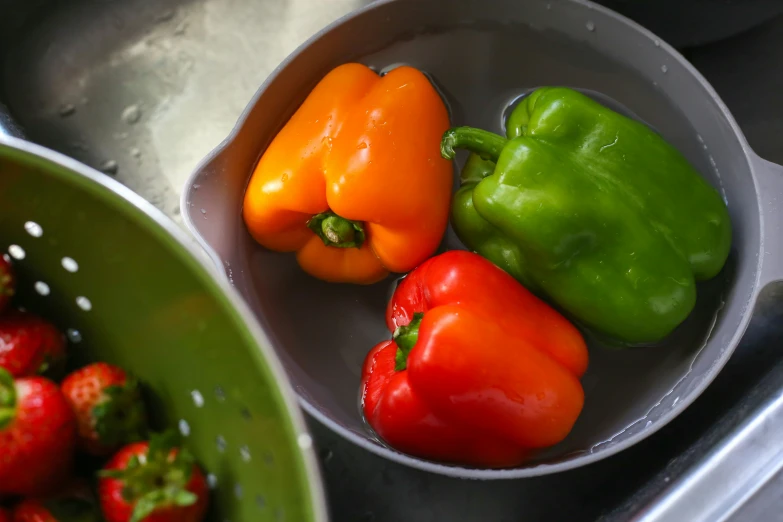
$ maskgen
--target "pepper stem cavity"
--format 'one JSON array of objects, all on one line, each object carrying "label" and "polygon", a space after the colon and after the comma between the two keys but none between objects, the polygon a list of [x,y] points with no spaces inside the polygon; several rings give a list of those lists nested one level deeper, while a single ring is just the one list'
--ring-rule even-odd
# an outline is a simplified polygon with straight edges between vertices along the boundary
[{"label": "pepper stem cavity", "polygon": [[361,223],[346,219],[330,211],[314,215],[308,222],[307,226],[317,235],[321,238],[325,245],[338,248],[360,248],[367,237]]},{"label": "pepper stem cavity", "polygon": [[456,149],[466,149],[477,154],[483,159],[497,162],[499,156],[507,141],[505,138],[497,134],[481,129],[470,127],[456,127],[448,130],[444,133],[441,143],[441,155],[444,159],[453,160],[456,154]]},{"label": "pepper stem cavity", "polygon": [[393,334],[393,339],[398,347],[395,358],[395,371],[401,371],[407,369],[407,359],[411,351],[415,345],[418,339],[420,325],[425,313],[419,312],[414,314],[413,318],[408,325],[398,327]]},{"label": "pepper stem cavity", "polygon": [[17,397],[15,384],[13,376],[9,372],[0,367],[0,429],[6,427],[14,418],[16,413]]}]

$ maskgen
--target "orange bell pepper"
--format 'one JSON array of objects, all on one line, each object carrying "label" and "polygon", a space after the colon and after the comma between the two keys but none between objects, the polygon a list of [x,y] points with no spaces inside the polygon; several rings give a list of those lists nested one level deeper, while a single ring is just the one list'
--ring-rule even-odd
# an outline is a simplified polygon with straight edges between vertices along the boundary
[{"label": "orange bell pepper", "polygon": [[245,194],[243,216],[247,228],[256,241],[272,251],[296,252],[298,263],[308,273],[325,281],[369,284],[381,280],[390,272],[408,272],[435,252],[447,227],[453,174],[451,163],[441,158],[439,146],[442,135],[449,127],[449,116],[441,97],[423,73],[409,66],[398,67],[383,76],[356,62],[336,67],[322,79],[270,144],[256,166]]}]

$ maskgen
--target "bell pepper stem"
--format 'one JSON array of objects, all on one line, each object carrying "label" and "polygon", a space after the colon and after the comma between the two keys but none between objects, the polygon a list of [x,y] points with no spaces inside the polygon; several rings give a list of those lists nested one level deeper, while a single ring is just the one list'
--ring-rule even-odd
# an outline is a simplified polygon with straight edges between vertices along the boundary
[{"label": "bell pepper stem", "polygon": [[0,430],[5,427],[14,419],[16,412],[16,391],[14,379],[10,373],[4,369],[0,367]]},{"label": "bell pepper stem", "polygon": [[393,339],[398,347],[395,358],[395,371],[401,371],[407,369],[407,360],[408,356],[418,340],[419,328],[425,313],[418,312],[414,314],[413,318],[408,325],[398,327],[393,334]]},{"label": "bell pepper stem", "polygon": [[346,219],[330,211],[314,215],[308,222],[307,226],[317,235],[321,238],[325,245],[338,248],[361,248],[366,236],[363,226],[358,222]]},{"label": "bell pepper stem", "polygon": [[441,143],[441,155],[444,159],[453,160],[456,154],[456,149],[466,149],[477,154],[483,159],[497,162],[499,156],[507,141],[503,136],[481,129],[470,127],[456,127],[448,130],[444,133]]}]

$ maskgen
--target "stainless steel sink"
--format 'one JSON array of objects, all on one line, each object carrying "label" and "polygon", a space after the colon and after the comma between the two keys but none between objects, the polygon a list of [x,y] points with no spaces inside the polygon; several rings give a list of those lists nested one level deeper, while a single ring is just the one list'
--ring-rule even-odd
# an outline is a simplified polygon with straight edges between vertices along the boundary
[{"label": "stainless steel sink", "polygon": [[[325,24],[369,0],[10,0],[0,0],[0,99],[27,138],[68,154],[117,178],[177,220],[180,188],[197,162],[228,134],[239,114],[263,80],[290,51]],[[741,347],[709,390],[675,422],[639,446],[589,467],[558,475],[520,481],[471,482],[430,475],[392,464],[353,447],[314,422],[312,426],[319,445],[334,521],[489,521],[633,520],[774,520],[782,512],[776,504],[783,458],[776,446],[783,423],[783,320],[780,289],[772,289],[759,309]],[[783,73],[783,17],[727,40],[684,52],[716,87],[743,128],[756,152],[769,159],[783,164]],[[0,129],[9,126],[0,103]]]}]

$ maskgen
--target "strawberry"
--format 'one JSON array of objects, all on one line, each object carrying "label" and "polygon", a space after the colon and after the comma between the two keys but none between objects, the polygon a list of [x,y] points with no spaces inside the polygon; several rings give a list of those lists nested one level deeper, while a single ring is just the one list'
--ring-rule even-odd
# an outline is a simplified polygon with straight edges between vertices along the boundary
[{"label": "strawberry", "polygon": [[204,519],[208,503],[208,490],[206,480],[191,454],[185,449],[177,448],[177,432],[170,431],[162,435],[154,434],[148,442],[137,442],[126,446],[114,455],[99,475],[99,499],[106,522],[200,522]]},{"label": "strawberry", "polygon": [[[0,314],[7,308],[9,303],[15,292],[16,281],[14,275],[10,259],[7,255],[0,255]],[[2,522],[1,517],[0,522]]]},{"label": "strawberry", "polygon": [[14,380],[10,373],[0,367],[0,495],[29,495],[46,494],[59,485],[69,475],[76,438],[76,421],[68,403],[55,383],[43,377],[25,377]]},{"label": "strawberry", "polygon": [[98,456],[108,455],[124,444],[141,440],[145,437],[147,428],[145,408],[136,379],[129,377],[123,369],[106,363],[95,363],[74,372],[67,376],[61,384],[61,390],[71,406],[77,419],[78,429],[78,447],[86,452]]},{"label": "strawberry", "polygon": [[53,367],[61,365],[65,358],[65,338],[52,324],[31,313],[14,310],[0,318],[0,368],[7,369],[15,378],[43,373]]},{"label": "strawberry", "polygon": [[13,522],[100,522],[101,519],[94,500],[88,488],[84,491],[79,488],[69,488],[53,496],[43,498],[27,497],[14,507],[13,514]]}]

